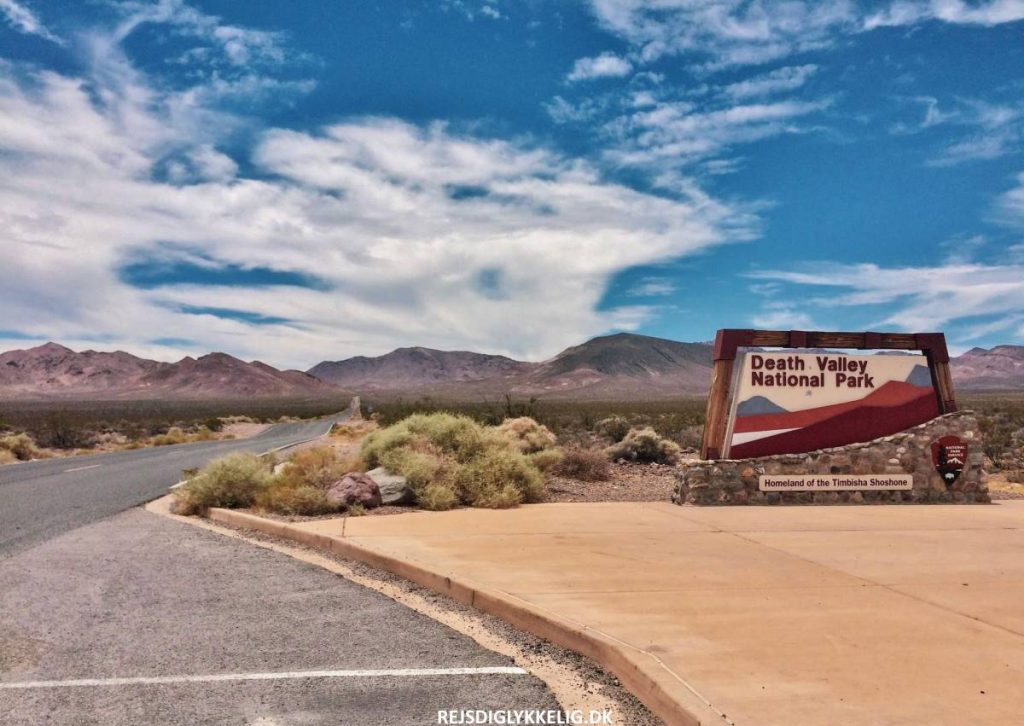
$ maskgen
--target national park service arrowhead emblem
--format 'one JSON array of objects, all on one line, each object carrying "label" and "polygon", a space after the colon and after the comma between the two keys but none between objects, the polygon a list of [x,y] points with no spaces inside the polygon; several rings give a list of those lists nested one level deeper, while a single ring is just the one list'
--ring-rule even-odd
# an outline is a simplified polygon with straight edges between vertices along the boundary
[{"label": "national park service arrowhead emblem", "polygon": [[951,486],[961,474],[967,463],[968,446],[963,440],[956,436],[945,436],[932,443],[931,448],[933,464],[945,482],[947,486]]}]

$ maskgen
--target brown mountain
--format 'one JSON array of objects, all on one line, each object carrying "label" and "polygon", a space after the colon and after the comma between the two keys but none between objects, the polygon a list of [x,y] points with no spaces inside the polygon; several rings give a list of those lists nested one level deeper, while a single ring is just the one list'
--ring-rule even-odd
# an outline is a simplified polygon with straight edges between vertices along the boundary
[{"label": "brown mountain", "polygon": [[1024,390],[1024,346],[1002,345],[987,349],[976,347],[951,360],[951,370],[955,385],[961,390]]},{"label": "brown mountain", "polygon": [[135,399],[174,398],[178,399],[307,397],[339,392],[335,387],[300,371],[281,371],[259,362],[248,363],[222,353],[212,353],[196,359],[187,357],[176,363],[166,363],[143,359],[121,351],[111,353],[92,351],[76,352],[54,342],[30,349],[9,351],[0,355],[0,399],[60,398],[75,399]]},{"label": "brown mountain", "polygon": [[380,357],[355,357],[340,361],[324,361],[311,368],[307,373],[338,386],[369,391],[380,390],[417,390],[445,384],[513,380],[529,372],[534,364],[516,361],[503,356],[460,351],[442,351],[419,347],[397,349]]},{"label": "brown mountain", "polygon": [[[330,382],[355,390],[385,396],[427,395],[466,399],[500,396],[506,393],[522,396],[607,400],[705,395],[710,381],[711,351],[710,343],[685,343],[647,336],[623,333],[595,338],[541,363],[518,362],[505,357],[463,352],[447,352],[421,348],[404,348],[380,357],[362,357],[318,364],[308,372]],[[1024,346],[999,346],[990,350],[977,348],[951,361],[957,390],[1024,390]]]},{"label": "brown mountain", "polygon": [[710,374],[710,346],[702,343],[682,343],[646,336],[623,333],[596,338],[564,351],[550,360],[538,363],[522,362],[502,356],[465,352],[448,352],[422,348],[403,348],[379,357],[360,357],[334,362],[325,361],[313,367],[309,373],[334,384],[358,391],[383,395],[431,395],[439,397],[476,398],[507,393],[560,398],[612,398],[702,394],[706,389]]}]

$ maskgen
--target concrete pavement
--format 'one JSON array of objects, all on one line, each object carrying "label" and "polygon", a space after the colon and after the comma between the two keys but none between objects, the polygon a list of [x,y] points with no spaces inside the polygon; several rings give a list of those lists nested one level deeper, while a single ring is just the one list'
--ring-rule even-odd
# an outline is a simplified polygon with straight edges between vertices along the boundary
[{"label": "concrete pavement", "polygon": [[[136,509],[82,527],[0,561],[0,724],[19,725],[252,724],[283,726],[289,724],[437,724],[439,709],[557,709],[557,702],[542,682],[516,668],[509,659],[482,648],[472,640],[377,593],[296,559]],[[220,680],[228,674],[256,677]],[[37,681],[58,681],[41,688]],[[166,679],[157,684],[137,679]]]},{"label": "concrete pavement", "polygon": [[348,411],[333,417],[273,425],[253,438],[204,442],[12,464],[0,467],[0,560],[66,531],[157,498],[181,478],[182,470],[201,466],[214,458],[236,451],[262,452],[312,439],[327,433],[333,424],[348,417]]},{"label": "concrete pavement", "polygon": [[[946,506],[733,508],[692,508],[656,503],[542,504],[503,511],[471,510],[266,525],[266,529],[394,571],[591,656],[610,667],[645,703],[671,723],[800,724],[1004,724],[1020,722],[1024,709],[1024,501],[981,507]],[[213,518],[259,526],[255,519],[215,509]]]}]

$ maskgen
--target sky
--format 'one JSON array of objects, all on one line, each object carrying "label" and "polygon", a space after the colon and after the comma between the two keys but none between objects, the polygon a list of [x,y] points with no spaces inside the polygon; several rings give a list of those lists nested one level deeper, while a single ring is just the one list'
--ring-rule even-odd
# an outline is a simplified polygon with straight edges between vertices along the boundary
[{"label": "sky", "polygon": [[216,350],[289,368],[416,345],[542,360],[598,334],[629,331],[687,341],[710,340],[719,327],[815,330],[944,331],[954,352],[1024,340],[1024,0],[422,0],[207,0],[110,1],[0,0],[0,351],[54,340],[78,349],[122,350],[167,361]]}]

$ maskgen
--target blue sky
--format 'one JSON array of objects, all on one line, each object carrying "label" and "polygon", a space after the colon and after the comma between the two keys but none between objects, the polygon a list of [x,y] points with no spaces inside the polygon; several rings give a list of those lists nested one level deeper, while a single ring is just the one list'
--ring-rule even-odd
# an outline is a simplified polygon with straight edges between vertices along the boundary
[{"label": "blue sky", "polygon": [[954,350],[1024,341],[1024,0],[765,1],[735,0],[458,0],[363,2],[249,0],[61,3],[44,0],[0,0],[0,303],[0,349],[52,339],[80,348],[116,349],[167,359],[216,349],[289,367],[410,345],[487,351],[540,360],[593,335],[624,329],[683,340],[708,340],[719,327],[946,331]]}]

